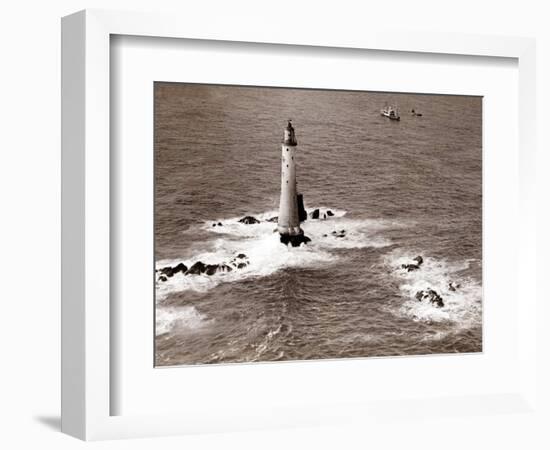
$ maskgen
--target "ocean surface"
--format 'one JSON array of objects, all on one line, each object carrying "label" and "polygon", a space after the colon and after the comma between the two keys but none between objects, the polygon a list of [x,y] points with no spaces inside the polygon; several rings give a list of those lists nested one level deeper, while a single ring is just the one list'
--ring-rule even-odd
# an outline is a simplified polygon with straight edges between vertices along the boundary
[{"label": "ocean surface", "polygon": [[[155,83],[155,252],[157,269],[183,262],[188,267],[198,261],[214,264],[225,263],[244,253],[250,264],[244,268],[210,276],[177,274],[156,284],[156,319],[155,360],[156,366],[474,352],[482,352],[482,101],[481,97],[261,88]],[[312,242],[297,249],[280,244],[275,224],[266,220],[278,214],[280,183],[281,138],[289,117],[296,129],[298,191],[303,194],[307,211],[331,209],[335,216],[302,222],[302,227]],[[416,292],[429,288],[436,290],[445,303],[441,308],[415,298]],[[386,104],[398,106],[402,120],[393,122],[379,114]],[[424,261],[418,270],[408,272],[400,267],[420,255]],[[245,215],[255,216],[261,223],[247,225],[237,221]],[[345,237],[336,237],[331,232],[345,230]],[[454,292],[448,283],[460,285]],[[413,108],[423,116],[412,116]]]}]

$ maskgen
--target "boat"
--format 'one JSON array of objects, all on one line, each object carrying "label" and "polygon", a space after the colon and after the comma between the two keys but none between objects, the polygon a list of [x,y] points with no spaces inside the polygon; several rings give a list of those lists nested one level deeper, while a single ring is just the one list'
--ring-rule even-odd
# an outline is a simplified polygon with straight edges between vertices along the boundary
[{"label": "boat", "polygon": [[400,119],[399,113],[397,109],[391,106],[388,106],[382,110],[381,111],[381,115],[387,117],[392,120],[396,120],[399,121]]}]

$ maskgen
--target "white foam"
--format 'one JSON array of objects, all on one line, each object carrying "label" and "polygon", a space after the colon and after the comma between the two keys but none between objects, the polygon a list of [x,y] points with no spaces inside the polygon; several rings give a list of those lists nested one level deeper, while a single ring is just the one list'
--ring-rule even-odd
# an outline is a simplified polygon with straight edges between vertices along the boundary
[{"label": "white foam", "polygon": [[[380,248],[390,245],[391,241],[378,233],[389,225],[380,220],[350,219],[343,217],[337,217],[324,220],[310,220],[301,224],[305,234],[311,238],[314,244],[324,249],[344,249],[365,248],[369,247],[374,248]],[[344,237],[336,237],[341,231],[345,231]],[[337,232],[336,236],[331,233]]]},{"label": "white foam", "polygon": [[[261,222],[257,224],[244,224],[238,221],[243,217],[222,218],[207,222],[202,225],[202,229],[215,233],[225,235],[231,235],[239,237],[255,237],[264,236],[268,233],[277,229],[277,222],[269,222],[268,220],[277,216],[278,211],[268,211],[263,213],[252,215]],[[312,224],[318,225],[330,223],[334,225],[335,222],[346,215],[346,211],[343,210],[331,209],[334,215],[325,219],[309,219],[301,224],[304,230]],[[324,211],[328,208],[322,208]],[[222,224],[220,227],[218,223]],[[330,227],[326,227],[328,230]]]},{"label": "white foam", "polygon": [[257,345],[256,350],[256,358],[260,357],[267,351],[270,346],[270,344],[273,340],[282,330],[282,324],[280,324],[277,328],[269,331],[266,335],[264,339],[261,343]]},{"label": "white foam", "polygon": [[192,306],[178,307],[163,307],[157,306],[156,311],[156,335],[159,336],[168,332],[175,328],[183,328],[191,330],[200,328],[209,322],[204,315],[200,313]]},{"label": "white foam", "polygon": [[[331,255],[310,246],[302,246],[298,248],[293,248],[282,245],[279,240],[279,234],[270,232],[263,236],[239,240],[227,239],[218,239],[212,244],[212,248],[196,255],[190,261],[183,261],[188,267],[198,260],[206,264],[215,264],[231,261],[238,253],[245,253],[248,257],[249,265],[241,269],[235,269],[231,272],[219,273],[212,275],[186,275],[179,273],[170,278],[166,281],[157,283],[157,298],[163,300],[170,292],[190,290],[204,292],[216,286],[222,282],[233,282],[250,278],[268,276],[283,268],[292,267],[311,267],[328,263],[333,259]],[[179,261],[160,261],[158,267],[179,262]]]},{"label": "white foam", "polygon": [[[482,291],[480,283],[472,278],[463,276],[461,272],[468,268],[472,260],[455,263],[422,255],[424,260],[419,270],[408,272],[401,268],[401,264],[411,264],[415,253],[406,254],[402,251],[394,251],[386,257],[387,264],[391,266],[393,275],[399,280],[401,292],[405,301],[398,310],[398,314],[406,316],[415,320],[429,322],[450,322],[462,328],[467,328],[481,323]],[[415,296],[417,292],[429,288],[433,289],[443,297],[444,307],[438,308],[428,302],[417,300]],[[461,285],[454,291],[450,290],[448,285],[452,282]]]},{"label": "white foam", "polygon": [[[242,253],[248,256],[249,265],[245,268],[212,275],[185,275],[180,272],[162,282],[157,282],[157,300],[162,301],[172,292],[190,290],[205,292],[223,282],[232,282],[251,278],[268,276],[282,269],[296,267],[319,267],[337,262],[342,256],[333,250],[371,247],[376,248],[389,245],[390,241],[380,236],[378,231],[388,226],[387,222],[374,220],[350,219],[345,217],[346,211],[331,209],[335,215],[329,218],[318,220],[308,220],[302,224],[305,234],[313,241],[298,248],[288,247],[281,244],[276,230],[277,224],[266,220],[276,215],[276,211],[270,211],[254,216],[262,222],[255,224],[244,224],[239,222],[239,218],[219,219],[200,226],[218,237],[212,241],[205,242],[205,249],[187,260],[163,260],[157,262],[157,269],[182,262],[188,267],[198,261],[208,264],[218,264],[231,261],[237,254]],[[331,232],[346,230],[345,237],[335,237]],[[224,225],[213,227],[211,223],[219,222]]]}]

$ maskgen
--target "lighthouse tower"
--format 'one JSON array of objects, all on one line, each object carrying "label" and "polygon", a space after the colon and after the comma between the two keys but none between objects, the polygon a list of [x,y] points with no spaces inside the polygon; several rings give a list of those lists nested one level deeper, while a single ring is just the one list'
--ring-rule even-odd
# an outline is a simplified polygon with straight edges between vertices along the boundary
[{"label": "lighthouse tower", "polygon": [[289,119],[287,127],[284,130],[284,136],[282,144],[281,173],[281,188],[280,203],[278,219],[278,231],[280,235],[282,243],[287,244],[290,242],[293,246],[298,246],[311,240],[304,235],[300,225],[300,219],[303,214],[299,207],[296,178],[296,156],[297,142],[294,129]]}]

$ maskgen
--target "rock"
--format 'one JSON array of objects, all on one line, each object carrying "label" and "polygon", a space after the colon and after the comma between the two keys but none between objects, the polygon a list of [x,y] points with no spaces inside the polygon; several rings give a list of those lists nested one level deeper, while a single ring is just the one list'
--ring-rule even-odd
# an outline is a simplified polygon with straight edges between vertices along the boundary
[{"label": "rock", "polygon": [[266,220],[269,222],[276,222],[274,223],[278,222],[278,216],[273,216],[275,217],[270,217],[272,218]]},{"label": "rock", "polygon": [[205,272],[207,266],[203,263],[201,261],[197,261],[187,270],[186,275],[199,275]]},{"label": "rock", "polygon": [[167,279],[164,275],[159,277],[159,281],[160,281],[164,282],[168,280]]},{"label": "rock", "polygon": [[232,268],[225,264],[209,264],[205,266],[205,270],[204,272],[205,274],[210,276],[221,272],[229,272],[233,270]]},{"label": "rock", "polygon": [[212,227],[216,227],[216,223],[214,223],[213,222]]},{"label": "rock", "polygon": [[338,238],[342,238],[346,236],[346,232],[345,230],[341,230],[339,231],[333,231],[331,234],[336,237]]},{"label": "rock", "polygon": [[434,290],[429,287],[426,291],[423,290],[419,291],[415,294],[415,298],[419,301],[427,301],[437,307],[440,308],[444,306],[443,298]]},{"label": "rock", "polygon": [[[199,275],[203,274],[211,276],[217,273],[225,273],[230,272],[234,270],[234,268],[243,268],[249,265],[248,257],[244,253],[240,253],[235,257],[229,263],[205,264],[200,261],[195,262],[186,272],[187,275]],[[182,263],[179,264],[185,267]],[[180,269],[183,271],[185,270],[182,268]]]},{"label": "rock", "polygon": [[414,271],[420,269],[419,265],[413,264],[402,264],[401,267],[409,272]]},{"label": "rock", "polygon": [[234,258],[233,259],[229,264],[238,269],[240,269],[244,268],[249,265],[249,263],[247,255],[240,253]]},{"label": "rock", "polygon": [[204,274],[210,276],[219,273],[225,273],[233,271],[236,268],[243,268],[249,265],[248,257],[243,253],[239,253],[230,263],[206,264],[200,261],[195,262],[188,270],[182,262],[174,269],[178,268],[179,271],[186,272],[185,275],[199,275]]},{"label": "rock", "polygon": [[173,273],[175,274],[180,272],[185,273],[187,270],[187,266],[184,265],[186,264],[180,263],[173,268]]},{"label": "rock", "polygon": [[328,235],[327,234],[323,234],[323,237],[327,237]]},{"label": "rock", "polygon": [[166,267],[162,268],[161,267],[160,271],[164,276],[168,277],[168,278],[173,276],[174,274],[175,273],[173,268],[169,266]]},{"label": "rock", "polygon": [[402,263],[401,268],[407,270],[407,272],[409,272],[414,271],[419,269],[423,262],[423,258],[420,256],[416,256],[416,257],[412,259],[413,262],[414,260],[416,264],[403,264]]},{"label": "rock", "polygon": [[204,272],[207,275],[213,275],[217,272],[218,266],[217,264],[207,264]]},{"label": "rock", "polygon": [[432,290],[429,290],[430,299],[430,303],[431,303],[440,308],[444,306],[444,303],[442,297],[436,292]]},{"label": "rock", "polygon": [[319,209],[315,209],[309,213],[309,217],[312,219],[316,219],[325,220],[331,217],[335,216],[334,212],[328,209],[318,208]]},{"label": "rock", "polygon": [[280,242],[286,245],[290,244],[294,247],[299,247],[302,243],[306,244],[311,241],[311,239],[303,234],[299,234],[301,235],[292,235],[294,236],[286,235],[281,235],[280,238]]},{"label": "rock", "polygon": [[219,221],[217,225],[219,226],[222,226],[222,223],[220,222]]},{"label": "rock", "polygon": [[260,223],[259,220],[252,216],[245,216],[239,220],[240,223],[247,224],[256,224]]},{"label": "rock", "polygon": [[453,292],[460,288],[460,284],[458,284],[454,282],[450,282],[448,285],[448,289]]},{"label": "rock", "polygon": [[204,274],[210,276],[219,273],[232,272],[233,268],[224,263],[220,264],[206,264],[204,267]]}]

